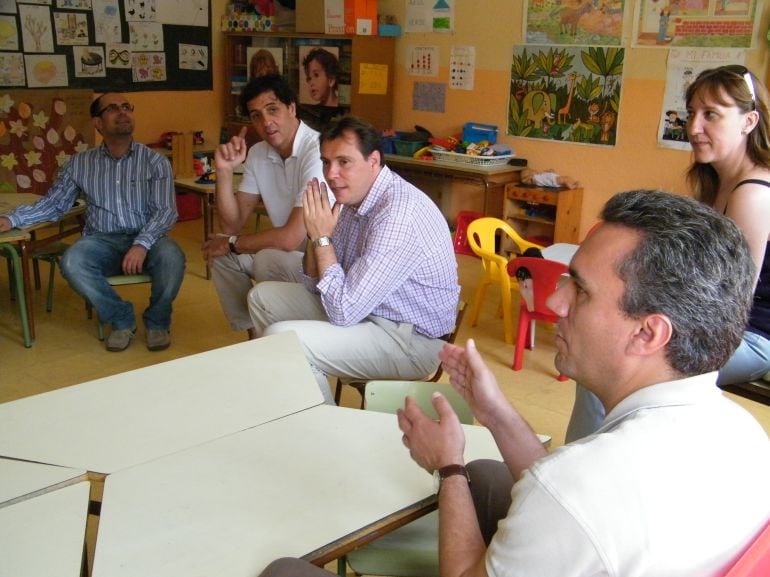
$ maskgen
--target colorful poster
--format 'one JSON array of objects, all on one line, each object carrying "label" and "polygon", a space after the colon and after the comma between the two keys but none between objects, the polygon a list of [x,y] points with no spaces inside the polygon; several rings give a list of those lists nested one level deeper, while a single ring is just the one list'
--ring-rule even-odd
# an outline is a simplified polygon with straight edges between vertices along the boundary
[{"label": "colorful poster", "polygon": [[405,31],[417,33],[438,32],[454,32],[454,8],[455,0],[407,0],[406,5],[406,22]]},{"label": "colorful poster", "polygon": [[635,46],[668,48],[672,46],[734,48],[752,47],[752,39],[759,37],[755,33],[759,24],[760,18],[753,19],[761,0],[639,0],[636,6],[633,37]]},{"label": "colorful poster", "polygon": [[660,118],[657,130],[657,142],[660,147],[684,150],[690,150],[687,133],[687,112],[685,96],[688,87],[701,71],[727,64],[739,64],[745,62],[746,51],[742,49],[732,49],[672,48],[668,56],[666,85]]},{"label": "colorful poster", "polygon": [[528,0],[525,4],[524,29],[523,34],[528,44],[581,45],[597,45],[618,46],[622,45],[625,0],[606,0],[600,3],[595,0],[566,0],[559,2],[544,0]]},{"label": "colorful poster", "polygon": [[559,48],[544,46],[516,46],[514,50],[511,74],[508,133],[515,136],[556,141],[613,146],[616,141],[624,59],[624,49],[615,47]]}]

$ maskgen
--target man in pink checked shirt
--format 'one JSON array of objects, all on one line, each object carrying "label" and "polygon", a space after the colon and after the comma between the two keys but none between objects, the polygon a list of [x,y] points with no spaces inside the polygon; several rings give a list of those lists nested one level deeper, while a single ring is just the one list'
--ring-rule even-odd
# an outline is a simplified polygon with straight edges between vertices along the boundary
[{"label": "man in pink checked shirt", "polygon": [[303,265],[303,283],[263,282],[250,291],[248,299],[250,315],[259,336],[292,330],[298,333],[326,402],[333,404],[328,375],[354,380],[392,379],[415,380],[428,376],[439,366],[438,353],[454,327],[459,291],[456,261],[446,220],[429,197],[384,166],[380,135],[372,126],[350,115],[336,120],[319,137],[324,176],[337,202],[331,207],[326,194],[326,185],[314,180],[307,185],[303,209],[308,242]]}]

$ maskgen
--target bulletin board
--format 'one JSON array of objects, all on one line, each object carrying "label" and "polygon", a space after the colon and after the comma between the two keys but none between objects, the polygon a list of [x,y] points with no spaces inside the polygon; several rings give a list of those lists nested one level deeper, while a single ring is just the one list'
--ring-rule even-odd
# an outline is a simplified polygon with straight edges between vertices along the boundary
[{"label": "bulletin board", "polygon": [[211,19],[211,0],[11,0],[0,0],[0,88],[76,88],[103,92],[107,91],[212,90]]},{"label": "bulletin board", "polygon": [[73,154],[84,151],[94,144],[94,131],[89,112],[93,94],[90,90],[0,90],[0,192],[19,192],[45,194],[57,175],[59,168],[65,164]]}]

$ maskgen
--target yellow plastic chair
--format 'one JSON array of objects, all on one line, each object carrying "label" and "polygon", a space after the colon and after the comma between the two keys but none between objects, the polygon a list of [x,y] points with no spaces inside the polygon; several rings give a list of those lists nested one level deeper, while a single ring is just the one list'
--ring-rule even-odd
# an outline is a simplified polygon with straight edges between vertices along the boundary
[{"label": "yellow plastic chair", "polygon": [[[434,511],[349,553],[338,561],[338,574],[345,575],[345,562],[359,575],[370,575],[439,577],[438,554],[438,512]],[[411,396],[430,417],[438,418],[430,398],[434,391],[441,392],[451,404],[463,424],[473,424],[473,414],[463,398],[449,384],[417,381],[370,381],[365,389],[366,409],[390,414],[403,407],[406,396]]]},{"label": "yellow plastic chair", "polygon": [[512,316],[512,300],[511,291],[518,288],[518,282],[510,277],[507,271],[508,259],[495,251],[497,236],[503,238],[507,236],[510,241],[517,246],[520,254],[529,248],[543,249],[543,247],[524,239],[505,221],[492,217],[485,217],[472,221],[468,226],[467,237],[468,243],[475,254],[481,258],[483,269],[483,276],[480,280],[474,299],[471,315],[471,327],[476,326],[484,297],[488,286],[494,283],[500,287],[501,305],[504,320],[505,340],[506,344],[513,344],[514,330]]}]

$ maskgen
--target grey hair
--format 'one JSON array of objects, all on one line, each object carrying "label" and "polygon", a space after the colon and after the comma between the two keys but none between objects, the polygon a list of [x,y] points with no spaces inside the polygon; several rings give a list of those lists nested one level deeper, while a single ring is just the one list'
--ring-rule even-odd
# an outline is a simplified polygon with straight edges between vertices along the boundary
[{"label": "grey hair", "polygon": [[617,194],[605,205],[601,216],[605,222],[629,227],[640,234],[640,242],[615,268],[626,289],[619,307],[631,318],[657,313],[667,315],[673,326],[673,334],[666,348],[666,357],[672,369],[685,377],[720,369],[738,346],[747,323],[753,292],[754,266],[744,237],[736,225],[729,219],[693,199],[659,191],[636,190]]}]

